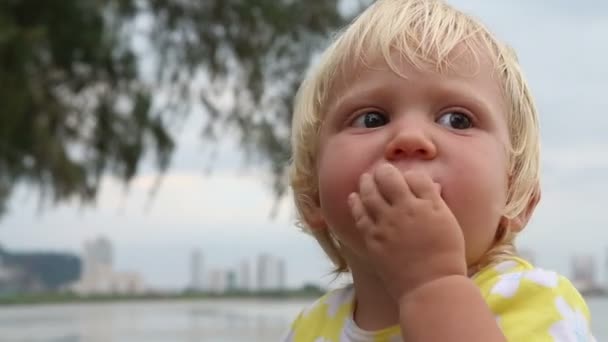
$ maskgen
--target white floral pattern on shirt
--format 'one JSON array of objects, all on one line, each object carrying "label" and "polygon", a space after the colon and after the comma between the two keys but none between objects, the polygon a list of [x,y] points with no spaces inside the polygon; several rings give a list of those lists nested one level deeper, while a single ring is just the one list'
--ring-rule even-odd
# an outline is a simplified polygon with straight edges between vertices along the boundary
[{"label": "white floral pattern on shirt", "polygon": [[[590,330],[590,315],[585,301],[568,279],[553,272],[535,268],[524,260],[515,257],[498,265],[493,265],[483,268],[472,279],[479,288],[490,310],[494,313],[497,322],[508,341],[520,341],[595,342]],[[344,288],[332,290],[300,315],[292,325],[291,332],[285,341],[294,342],[401,342],[400,329],[397,325],[378,331],[367,331],[357,328],[352,319],[354,289],[351,285]]]},{"label": "white floral pattern on shirt", "polygon": [[558,284],[558,275],[553,272],[540,269],[534,269],[525,271],[504,274],[500,275],[500,279],[494,286],[491,291],[492,294],[498,294],[506,298],[509,298],[513,297],[519,288],[522,280],[525,279],[529,280],[539,285],[554,289]]},{"label": "white floral pattern on shirt", "polygon": [[563,297],[557,297],[555,303],[557,309],[564,319],[552,325],[550,329],[551,336],[555,339],[556,342],[585,342],[594,341],[593,337],[590,334],[588,323],[581,311],[573,309]]}]

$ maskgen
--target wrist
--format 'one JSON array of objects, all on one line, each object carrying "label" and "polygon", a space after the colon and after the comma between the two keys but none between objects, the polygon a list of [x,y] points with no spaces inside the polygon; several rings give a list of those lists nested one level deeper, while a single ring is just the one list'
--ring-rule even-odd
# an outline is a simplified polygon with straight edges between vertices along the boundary
[{"label": "wrist", "polygon": [[471,279],[461,275],[451,275],[435,279],[414,289],[399,300],[399,318],[401,327],[404,334],[404,340],[411,341],[499,341],[504,342],[506,340],[497,323],[493,313],[485,301],[479,289]]},{"label": "wrist", "polygon": [[419,303],[423,304],[431,300],[436,300],[440,298],[448,298],[452,296],[458,296],[460,292],[465,292],[470,291],[473,289],[478,292],[477,286],[473,283],[471,279],[463,275],[453,275],[445,276],[428,281],[409,291],[398,299],[399,307],[413,305]]}]

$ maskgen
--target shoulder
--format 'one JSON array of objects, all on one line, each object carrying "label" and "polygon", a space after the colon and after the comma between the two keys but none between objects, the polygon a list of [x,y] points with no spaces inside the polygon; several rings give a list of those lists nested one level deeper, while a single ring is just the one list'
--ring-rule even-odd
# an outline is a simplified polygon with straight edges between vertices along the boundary
[{"label": "shoulder", "polygon": [[317,337],[330,336],[339,336],[339,332],[343,329],[346,322],[351,315],[353,302],[354,290],[352,286],[348,286],[342,288],[331,290],[302,311],[296,318],[292,324],[288,336],[287,341],[299,342],[300,341],[314,341]]},{"label": "shoulder", "polygon": [[592,341],[590,330],[590,315],[589,310],[582,296],[567,278],[555,272],[537,268],[520,258],[511,259],[482,269],[473,279],[479,287],[492,312],[496,315],[497,321],[505,334],[510,340],[531,339],[559,341]]}]

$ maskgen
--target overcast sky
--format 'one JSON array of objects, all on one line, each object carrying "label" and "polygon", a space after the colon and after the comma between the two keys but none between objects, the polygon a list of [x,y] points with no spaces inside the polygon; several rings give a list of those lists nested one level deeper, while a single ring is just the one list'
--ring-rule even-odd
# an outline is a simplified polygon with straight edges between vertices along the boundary
[{"label": "overcast sky", "polygon": [[[9,214],[0,221],[0,244],[13,251],[38,249],[80,252],[83,240],[105,235],[115,244],[115,269],[140,271],[151,286],[178,288],[187,285],[189,276],[189,254],[195,246],[203,251],[205,268],[232,267],[243,259],[252,259],[263,251],[286,259],[290,286],[308,281],[326,284],[331,277],[324,276],[331,267],[314,240],[294,228],[290,203],[285,201],[280,217],[270,220],[269,215],[274,200],[268,184],[268,176],[253,168],[243,171],[242,158],[234,147],[227,143],[216,156],[212,175],[206,175],[209,155],[198,136],[201,118],[194,115],[181,135],[171,171],[165,175],[160,189],[148,206],[149,190],[155,180],[155,174],[145,173],[135,179],[127,193],[118,182],[107,178],[95,209],[82,209],[75,205],[66,205],[39,211],[36,193],[22,188],[14,196],[9,207]],[[608,1],[480,1],[452,0],[452,4],[476,16],[516,49],[533,90],[541,115],[543,173],[542,178],[543,198],[531,222],[519,239],[519,246],[534,250],[539,265],[570,275],[569,258],[575,254],[591,254],[597,258],[598,268],[608,268],[608,111]]]}]

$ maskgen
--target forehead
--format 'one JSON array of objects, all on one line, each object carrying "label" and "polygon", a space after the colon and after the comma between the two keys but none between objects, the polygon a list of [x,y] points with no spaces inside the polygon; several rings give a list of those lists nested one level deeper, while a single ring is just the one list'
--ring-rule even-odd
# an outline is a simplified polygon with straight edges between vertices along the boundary
[{"label": "forehead", "polygon": [[383,79],[374,76],[391,73],[403,79],[418,78],[415,76],[429,75],[438,80],[444,81],[435,85],[439,88],[446,88],[466,85],[473,88],[477,87],[480,95],[499,104],[502,108],[506,108],[506,104],[501,76],[497,67],[496,58],[481,43],[473,41],[459,43],[443,57],[439,56],[413,56],[407,55],[395,48],[389,53],[384,53],[368,49],[361,50],[359,54],[352,54],[340,62],[327,90],[329,95],[324,107],[328,110],[339,102],[344,94],[360,86],[362,82],[369,82],[372,78],[379,82]]},{"label": "forehead", "polygon": [[346,86],[360,70],[388,67],[392,71],[407,79],[407,74],[403,73],[403,65],[407,65],[418,72],[430,72],[448,76],[474,76],[480,72],[496,76],[497,66],[497,57],[488,46],[478,39],[470,38],[454,45],[453,47],[446,46],[444,51],[439,45],[435,49],[422,52],[414,52],[408,47],[391,46],[388,50],[380,49],[376,46],[368,44],[359,49],[351,51],[344,51],[338,59],[335,82]]}]

